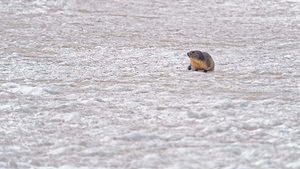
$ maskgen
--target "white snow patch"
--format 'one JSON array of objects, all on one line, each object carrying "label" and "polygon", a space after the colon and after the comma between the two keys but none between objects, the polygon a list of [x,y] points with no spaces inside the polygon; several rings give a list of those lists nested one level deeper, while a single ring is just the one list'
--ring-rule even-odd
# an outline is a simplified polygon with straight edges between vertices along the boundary
[{"label": "white snow patch", "polygon": [[11,105],[0,105],[0,110],[6,110],[11,109]]},{"label": "white snow patch", "polygon": [[23,94],[26,95],[33,95],[37,96],[38,95],[42,95],[44,91],[43,90],[42,88],[38,87],[32,87],[22,86],[19,91]]},{"label": "white snow patch", "polygon": [[89,148],[84,150],[81,152],[81,153],[86,156],[98,155],[102,155],[103,153],[103,149],[101,148]]},{"label": "white snow patch", "polygon": [[20,85],[15,83],[9,82],[7,83],[2,84],[3,87],[11,89],[14,88],[19,88],[20,86]]},{"label": "white snow patch", "polygon": [[48,93],[53,95],[61,93],[57,91],[50,88],[43,88],[44,91]]},{"label": "white snow patch", "polygon": [[31,95],[36,96],[46,94],[56,94],[60,93],[48,87],[34,87],[22,85],[20,85],[15,83],[9,82],[7,83],[2,84],[2,88],[3,87],[7,89],[7,91],[14,93],[21,93],[25,95]]},{"label": "white snow patch", "polygon": [[65,113],[61,114],[58,114],[52,117],[51,120],[51,121],[58,122],[78,122],[80,120],[80,116],[79,113]]},{"label": "white snow patch", "polygon": [[61,148],[57,148],[49,151],[48,154],[51,155],[58,155],[63,153],[67,151],[67,147],[59,147]]},{"label": "white snow patch", "polygon": [[98,97],[93,99],[96,101],[99,102],[104,102],[104,100],[102,98]]},{"label": "white snow patch", "polygon": [[300,160],[296,162],[294,162],[287,164],[287,167],[293,169],[299,169],[300,167]]},{"label": "white snow patch", "polygon": [[212,114],[210,113],[205,112],[201,113],[196,113],[189,111],[188,113],[187,111],[187,116],[191,118],[201,119],[202,118],[206,118],[212,116]]},{"label": "white snow patch", "polygon": [[138,133],[131,133],[120,137],[119,139],[125,140],[128,141],[136,141],[145,140],[149,140],[160,139],[160,137],[156,135],[152,134]]}]

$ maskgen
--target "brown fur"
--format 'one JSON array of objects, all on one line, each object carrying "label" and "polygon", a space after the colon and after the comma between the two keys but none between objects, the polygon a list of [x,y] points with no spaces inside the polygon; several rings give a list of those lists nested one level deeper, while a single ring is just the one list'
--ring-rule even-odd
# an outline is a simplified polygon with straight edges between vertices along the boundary
[{"label": "brown fur", "polygon": [[209,71],[213,71],[214,69],[215,64],[212,58],[208,53],[199,51],[195,50],[197,51],[191,51],[187,53],[188,57],[190,58],[191,62],[190,66],[187,68],[190,70],[198,71],[199,70]]}]

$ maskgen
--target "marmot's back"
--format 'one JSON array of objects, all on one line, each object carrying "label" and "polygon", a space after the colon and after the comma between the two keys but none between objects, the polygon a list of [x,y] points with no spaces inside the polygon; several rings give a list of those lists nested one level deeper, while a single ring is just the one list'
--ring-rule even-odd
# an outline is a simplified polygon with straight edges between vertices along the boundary
[{"label": "marmot's back", "polygon": [[190,57],[191,63],[189,67],[187,68],[190,70],[198,71],[199,70],[209,71],[213,71],[214,69],[215,64],[212,58],[207,52],[195,51],[191,51],[186,54]]}]

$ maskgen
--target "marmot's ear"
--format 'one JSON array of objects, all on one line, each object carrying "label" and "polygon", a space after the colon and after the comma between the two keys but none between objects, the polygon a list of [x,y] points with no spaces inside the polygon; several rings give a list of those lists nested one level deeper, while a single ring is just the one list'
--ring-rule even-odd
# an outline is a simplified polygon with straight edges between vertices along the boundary
[{"label": "marmot's ear", "polygon": [[200,50],[199,53],[199,58],[200,60],[204,60],[204,56],[202,52]]}]

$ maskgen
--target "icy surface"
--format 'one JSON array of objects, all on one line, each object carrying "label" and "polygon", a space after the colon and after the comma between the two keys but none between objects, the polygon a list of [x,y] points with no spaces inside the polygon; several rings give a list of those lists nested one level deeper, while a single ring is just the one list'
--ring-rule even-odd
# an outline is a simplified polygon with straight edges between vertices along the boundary
[{"label": "icy surface", "polygon": [[[75,0],[61,1],[35,0],[28,1],[22,0],[16,1],[0,0],[0,168],[41,168],[45,169],[58,168],[63,169],[76,168],[85,169],[122,168],[219,169],[268,169],[273,168],[300,169],[300,0],[247,0],[209,0],[157,1],[137,0],[79,1]],[[189,61],[185,53],[195,49],[202,50],[211,54],[216,64],[215,71],[207,73],[187,71]]]}]

